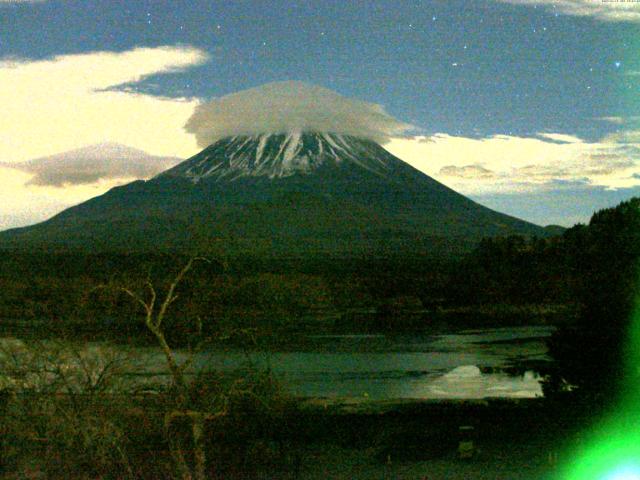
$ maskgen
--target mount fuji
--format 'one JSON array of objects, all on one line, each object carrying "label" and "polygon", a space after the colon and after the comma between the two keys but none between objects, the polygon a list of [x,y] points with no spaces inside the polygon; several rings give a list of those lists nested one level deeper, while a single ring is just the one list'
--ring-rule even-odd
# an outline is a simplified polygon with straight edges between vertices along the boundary
[{"label": "mount fuji", "polygon": [[547,236],[545,228],[485,208],[415,169],[391,154],[374,141],[363,137],[320,131],[291,130],[287,132],[228,136],[214,142],[198,154],[146,181],[134,181],[69,209],[40,224],[0,233],[0,247],[15,249],[114,251],[149,251],[154,250],[195,251],[216,244],[229,254],[276,258],[356,258],[408,256],[427,257],[461,253],[471,248],[483,237],[515,234]]}]

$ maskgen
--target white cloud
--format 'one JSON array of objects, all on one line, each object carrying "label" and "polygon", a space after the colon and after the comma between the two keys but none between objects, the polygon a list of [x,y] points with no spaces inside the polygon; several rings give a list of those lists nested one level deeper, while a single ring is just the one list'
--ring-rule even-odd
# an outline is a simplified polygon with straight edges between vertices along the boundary
[{"label": "white cloud", "polygon": [[612,143],[622,144],[627,145],[640,145],[640,130],[622,130],[617,132],[609,134],[605,136],[604,141]]},{"label": "white cloud", "polygon": [[[125,147],[125,152],[136,153],[135,156],[112,158],[103,157],[98,159],[80,155],[75,151],[30,162],[6,165],[0,163],[0,230],[27,225],[42,221],[69,207],[103,194],[115,186],[122,185],[141,178],[147,178],[173,165],[178,159],[171,157],[157,157],[151,156]],[[114,152],[114,148],[109,148],[104,153]],[[87,149],[96,151],[96,145]],[[88,150],[82,148],[79,153]]]},{"label": "white cloud", "polygon": [[48,187],[29,188],[25,185],[34,175],[11,168],[0,167],[0,230],[35,223],[44,220],[68,207],[103,193],[120,182],[99,182],[88,185],[61,189]]},{"label": "white cloud", "polygon": [[640,121],[640,116],[605,116],[601,117],[595,117],[594,120],[600,121],[616,125],[626,125],[626,129],[630,129],[629,125],[637,125]]},{"label": "white cloud", "polygon": [[202,63],[207,58],[204,52],[190,47],[159,47],[155,48],[140,48],[123,52],[96,52],[84,54],[59,56],[48,60],[30,61],[4,58],[0,60],[0,103],[3,111],[0,120],[0,161],[7,162],[23,161],[92,144],[109,141],[125,144],[156,154],[182,157],[194,153],[197,148],[192,137],[181,128],[191,114],[197,102],[192,99],[168,99],[133,93],[105,90],[119,84],[138,81],[149,75],[177,71]]},{"label": "white cloud", "polygon": [[467,165],[463,166],[449,165],[441,168],[438,173],[438,177],[452,177],[475,180],[478,179],[491,179],[496,178],[496,173],[480,165]]},{"label": "white cloud", "polygon": [[[195,139],[182,128],[198,102],[193,99],[171,99],[107,89],[124,83],[137,82],[149,75],[179,71],[203,63],[208,57],[203,51],[187,46],[173,47],[139,48],[123,52],[99,52],[59,56],[45,60],[32,61],[5,57],[0,60],[0,104],[2,108],[0,119],[0,162],[6,166],[0,168],[0,229],[32,223],[42,220],[66,207],[103,193],[114,186],[155,172],[135,162],[127,166],[120,162],[100,166],[102,172],[85,173],[85,181],[93,174],[92,183],[65,188],[32,185],[79,183],[83,172],[74,178],[68,166],[61,165],[57,174],[54,166],[45,162],[18,163],[103,142],[116,142],[167,157],[186,157],[198,151]],[[92,164],[89,157],[84,162],[77,158],[75,166],[82,169]],[[15,168],[5,168],[8,163]]]},{"label": "white cloud", "polygon": [[594,119],[597,120],[601,121],[618,125],[622,125],[623,124],[627,121],[625,117],[619,116],[606,116],[602,117],[598,117]]},{"label": "white cloud", "polygon": [[628,1],[604,0],[496,0],[500,2],[520,5],[541,6],[552,12],[574,16],[581,16],[592,17],[603,21],[616,22],[640,22],[640,3]]},{"label": "white cloud", "polygon": [[141,150],[114,143],[102,143],[51,156],[18,163],[0,165],[33,174],[26,185],[62,187],[91,184],[101,181],[118,181],[134,179],[147,179],[179,163],[182,159],[175,157],[164,157],[152,156]]},{"label": "white cloud", "polygon": [[597,142],[589,142],[566,134],[546,134],[535,137],[522,137],[498,135],[486,138],[470,138],[439,134],[429,137],[416,137],[412,139],[393,139],[384,147],[418,169],[462,193],[477,195],[492,193],[533,192],[559,189],[564,185],[584,185],[597,186],[611,189],[632,187],[640,185],[640,179],[636,174],[640,172],[640,132],[629,132],[606,136]]},{"label": "white cloud", "polygon": [[554,141],[561,143],[581,143],[582,141],[581,139],[575,136],[565,134],[551,133],[539,133],[538,136]]},{"label": "white cloud", "polygon": [[251,135],[265,133],[282,133],[292,131],[317,130],[359,136],[380,141],[384,141],[407,130],[410,126],[399,121],[388,115],[380,105],[344,97],[328,89],[296,81],[286,81],[267,84],[221,97],[199,105],[185,126],[186,130],[196,135],[199,146],[204,147],[223,137],[237,135]]}]

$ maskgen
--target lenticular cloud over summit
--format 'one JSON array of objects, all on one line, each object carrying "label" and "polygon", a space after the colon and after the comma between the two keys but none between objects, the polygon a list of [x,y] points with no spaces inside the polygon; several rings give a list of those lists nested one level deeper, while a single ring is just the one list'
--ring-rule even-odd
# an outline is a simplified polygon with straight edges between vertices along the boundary
[{"label": "lenticular cloud over summit", "polygon": [[195,134],[199,146],[205,147],[222,138],[239,135],[258,135],[268,133],[279,133],[308,131],[325,132],[363,137],[380,143],[407,130],[412,127],[392,117],[379,105],[345,97],[328,89],[296,81],[270,83],[224,96],[199,105],[185,126],[187,132]]}]

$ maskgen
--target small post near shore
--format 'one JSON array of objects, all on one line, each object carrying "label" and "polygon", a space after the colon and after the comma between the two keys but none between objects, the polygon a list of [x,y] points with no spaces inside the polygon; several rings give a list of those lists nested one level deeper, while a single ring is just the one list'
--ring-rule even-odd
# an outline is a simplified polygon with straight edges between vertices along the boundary
[{"label": "small post near shore", "polygon": [[474,438],[475,430],[473,426],[468,425],[464,425],[459,427],[459,433],[458,456],[462,459],[466,459],[473,458],[476,452],[475,451]]}]

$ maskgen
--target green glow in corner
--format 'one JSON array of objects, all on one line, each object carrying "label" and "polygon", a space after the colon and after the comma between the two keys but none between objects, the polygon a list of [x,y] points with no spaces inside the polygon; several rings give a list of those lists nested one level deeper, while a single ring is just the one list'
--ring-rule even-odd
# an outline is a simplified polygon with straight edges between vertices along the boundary
[{"label": "green glow in corner", "polygon": [[609,475],[605,477],[605,480],[640,480],[640,469],[635,466],[630,466],[628,467],[623,467],[613,472]]},{"label": "green glow in corner", "polygon": [[577,461],[570,466],[561,478],[569,480],[640,480],[640,434],[633,432],[631,428],[625,428],[624,424],[612,425],[608,428],[603,429],[601,438],[594,438],[593,446],[587,448],[581,452]]},{"label": "green glow in corner", "polygon": [[626,384],[617,406],[607,418],[585,434],[584,447],[576,449],[572,456],[574,460],[561,472],[560,479],[565,480],[640,480],[640,323],[640,303],[637,304],[631,324],[626,352],[627,371]]}]

